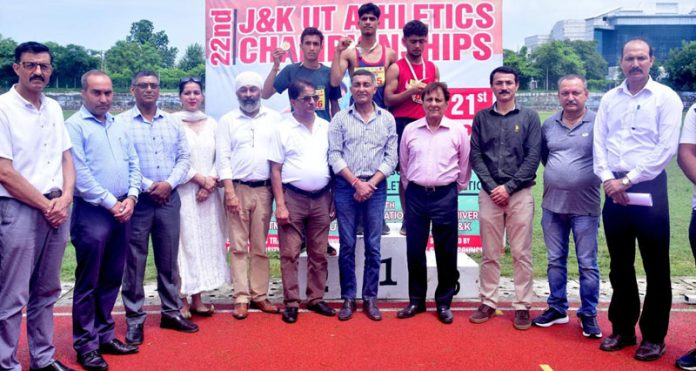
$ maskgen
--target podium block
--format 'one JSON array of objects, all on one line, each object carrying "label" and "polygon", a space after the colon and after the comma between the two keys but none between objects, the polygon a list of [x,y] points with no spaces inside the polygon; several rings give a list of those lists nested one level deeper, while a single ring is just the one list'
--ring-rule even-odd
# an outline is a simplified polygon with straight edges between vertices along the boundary
[{"label": "podium block", "polygon": [[[406,247],[406,238],[398,233],[400,224],[390,224],[391,234],[382,236],[381,245],[381,263],[378,297],[382,299],[393,299],[408,300],[408,273]],[[455,297],[460,299],[471,298],[477,298],[479,294],[478,286],[479,270],[478,264],[464,253],[459,252],[457,264],[460,275],[459,281],[461,289]],[[338,261],[338,256],[329,256],[328,261],[328,275],[325,299],[340,299],[340,287]],[[434,250],[430,249],[426,252],[428,285],[427,300],[433,299],[437,283],[437,270]],[[362,236],[358,236],[355,255],[356,265],[357,299],[361,299],[364,259],[364,240]],[[307,256],[304,251],[299,258],[299,278],[300,292],[302,299],[306,299],[306,288]],[[334,246],[338,249],[340,255],[340,246]]]}]

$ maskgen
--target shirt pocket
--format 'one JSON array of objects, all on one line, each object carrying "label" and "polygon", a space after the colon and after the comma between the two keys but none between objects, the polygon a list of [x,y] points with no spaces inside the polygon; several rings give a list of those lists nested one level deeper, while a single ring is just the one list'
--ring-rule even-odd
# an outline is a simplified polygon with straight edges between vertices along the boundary
[{"label": "shirt pocket", "polygon": [[634,139],[643,140],[649,138],[657,138],[658,133],[657,122],[658,116],[657,108],[654,102],[650,101],[645,101],[647,102],[630,103],[627,111],[625,115],[625,124],[630,134]]},{"label": "shirt pocket", "polygon": [[115,157],[117,158],[121,158],[125,161],[129,161],[130,155],[129,157],[130,151],[130,143],[126,136],[123,134],[118,136],[118,146],[116,150],[116,151],[120,151],[120,155],[119,153],[115,153]]}]

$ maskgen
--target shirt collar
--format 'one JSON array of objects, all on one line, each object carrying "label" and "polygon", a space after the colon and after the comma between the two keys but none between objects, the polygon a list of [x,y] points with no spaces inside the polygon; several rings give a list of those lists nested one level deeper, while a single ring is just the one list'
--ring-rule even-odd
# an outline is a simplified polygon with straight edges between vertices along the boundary
[{"label": "shirt collar", "polygon": [[[306,130],[307,129],[305,125],[299,122],[292,114],[293,113],[288,113],[288,115],[289,121],[293,128],[297,128],[300,127],[305,129]],[[315,114],[315,119],[313,125],[314,129],[315,129],[323,125],[323,120],[320,119],[316,113]]]},{"label": "shirt collar", "polygon": [[[97,123],[102,124],[104,124],[100,121],[90,112],[87,109],[83,104],[80,108],[79,112],[83,120],[91,120]],[[107,112],[105,116],[106,116],[106,121],[105,123],[109,124],[113,122],[114,120],[114,116],[110,114],[112,113]]]},{"label": "shirt collar", "polygon": [[[13,85],[10,90],[11,94],[14,96],[17,101],[27,108],[35,108],[33,104],[20,95],[18,91],[16,90],[17,84],[13,84]],[[41,109],[46,106],[45,105],[45,96],[42,92],[40,97],[41,103]]]},{"label": "shirt collar", "polygon": [[[132,109],[130,114],[132,118],[137,118],[138,116],[143,117],[143,116],[136,104]],[[164,117],[163,113],[162,112],[158,107],[153,118],[154,122],[154,119]]]},{"label": "shirt collar", "polygon": [[[491,106],[490,111],[492,113],[494,113],[500,116],[504,116],[502,114],[497,111],[497,102],[496,102]],[[515,104],[512,110],[505,115],[507,115],[519,112],[519,107],[515,100]]]},{"label": "shirt collar", "polygon": [[[383,110],[378,106],[373,101],[372,104],[374,108],[374,111],[376,115],[381,115]],[[354,103],[348,107],[348,111],[352,114],[352,113],[357,112],[355,108],[355,103]]]},{"label": "shirt collar", "polygon": [[269,110],[265,106],[261,105],[259,109],[259,110],[258,114],[254,117],[253,118],[248,116],[243,112],[242,112],[240,108],[236,108],[236,112],[235,114],[236,118],[241,119],[255,120],[260,118],[268,114]]},{"label": "shirt collar", "polygon": [[619,89],[624,93],[631,96],[636,96],[640,94],[644,91],[649,91],[647,92],[654,93],[656,90],[657,82],[654,81],[650,75],[649,78],[645,86],[639,91],[635,94],[631,94],[628,88],[627,83],[627,79],[626,79],[619,85]]},{"label": "shirt collar", "polygon": [[[427,121],[428,120],[424,117],[408,125],[414,125],[419,128],[427,127],[428,126]],[[441,127],[448,128],[448,129],[452,126],[453,122],[453,121],[448,118],[444,116],[443,117],[439,126]]]}]

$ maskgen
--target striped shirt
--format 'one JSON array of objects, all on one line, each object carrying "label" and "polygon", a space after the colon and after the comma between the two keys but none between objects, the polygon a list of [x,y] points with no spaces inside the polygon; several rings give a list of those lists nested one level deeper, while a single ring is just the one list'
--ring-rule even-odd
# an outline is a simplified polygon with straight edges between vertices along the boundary
[{"label": "striped shirt", "polygon": [[173,189],[186,181],[188,172],[191,166],[189,149],[186,137],[181,121],[170,114],[157,109],[152,122],[146,121],[136,106],[116,116],[116,124],[127,125],[129,138],[134,145],[140,161],[140,166],[143,179],[141,189],[146,192],[154,182],[166,181]]},{"label": "striped shirt", "polygon": [[352,104],[348,109],[342,110],[334,116],[329,127],[329,163],[336,175],[347,166],[356,177],[371,177],[378,171],[382,172],[385,176],[389,176],[394,170],[398,162],[397,151],[397,137],[394,117],[387,111],[376,106],[373,115],[365,122]]}]

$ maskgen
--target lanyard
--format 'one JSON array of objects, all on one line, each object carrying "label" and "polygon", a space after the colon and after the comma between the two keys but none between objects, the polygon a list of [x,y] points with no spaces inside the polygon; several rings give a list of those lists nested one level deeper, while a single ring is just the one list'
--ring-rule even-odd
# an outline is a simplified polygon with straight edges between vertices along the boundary
[{"label": "lanyard", "polygon": [[426,79],[425,60],[422,59],[422,64],[421,62],[422,70],[422,78],[420,79],[419,80],[410,61],[408,57],[405,58],[405,59],[408,66],[413,77],[413,81],[414,80],[421,82]]}]

